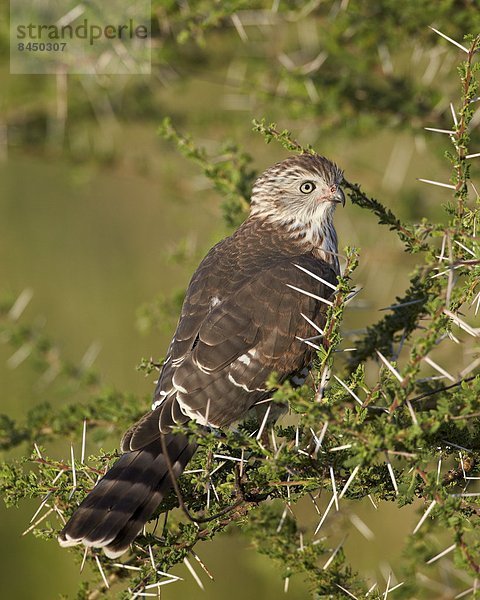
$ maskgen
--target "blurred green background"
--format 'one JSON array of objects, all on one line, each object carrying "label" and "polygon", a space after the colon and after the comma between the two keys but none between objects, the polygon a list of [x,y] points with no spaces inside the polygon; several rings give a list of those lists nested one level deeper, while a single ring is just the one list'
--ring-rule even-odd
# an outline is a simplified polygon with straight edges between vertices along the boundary
[{"label": "blurred green background", "polygon": [[[448,193],[417,182],[419,177],[443,181],[450,175],[442,156],[447,140],[423,130],[425,126],[450,127],[449,102],[458,98],[455,67],[462,54],[426,28],[431,24],[456,36],[475,32],[475,2],[445,3],[434,13],[427,3],[405,3],[403,14],[394,3],[339,2],[233,3],[241,28],[222,3],[154,2],[154,40],[152,76],[9,75],[7,6],[2,7],[0,81],[0,293],[15,295],[30,288],[34,295],[22,318],[34,323],[55,340],[66,358],[77,364],[90,348],[102,380],[122,390],[138,393],[147,408],[154,381],[135,369],[142,357],[160,358],[165,352],[175,322],[145,332],[141,326],[139,307],[161,295],[168,297],[185,287],[197,263],[211,245],[229,232],[222,219],[221,199],[201,170],[155,133],[165,115],[219,161],[226,138],[253,155],[252,168],[259,171],[287,155],[279,146],[268,146],[251,129],[252,118],[264,117],[292,130],[299,140],[339,163],[347,176],[410,222],[425,216],[437,218]],[[23,533],[38,503],[32,501],[13,511],[0,507],[2,597],[46,599],[74,595],[82,576],[68,551]],[[380,308],[391,304],[406,285],[413,263],[393,236],[377,225],[373,216],[348,203],[335,217],[341,246],[354,245],[361,249],[361,263],[355,277],[364,290],[348,314],[346,329],[362,328],[378,319]],[[401,512],[386,503],[375,510],[367,499],[356,513],[373,532],[365,537],[352,523],[347,502],[325,530],[334,547],[348,530],[345,550],[356,569],[386,579],[401,556],[403,541],[416,522],[415,506]],[[214,584],[207,583],[206,598],[235,600],[249,596],[269,600],[283,593],[283,580],[275,565],[257,554],[239,532],[233,532],[197,549],[216,579]],[[52,383],[41,381],[26,360],[12,369],[11,350],[0,345],[1,412],[18,419],[26,409],[46,400],[55,404],[65,400]],[[200,591],[184,567],[176,572],[186,580],[164,589],[164,597],[198,598]],[[47,448],[51,456],[68,459],[70,439]],[[301,581],[292,580],[286,598],[306,598],[307,592]],[[295,508],[307,525],[318,518],[308,504]],[[87,454],[97,452],[101,444],[88,437]],[[221,15],[205,25],[205,16],[215,8]],[[21,447],[15,455],[31,451]],[[82,424],[78,424],[77,448]]]}]

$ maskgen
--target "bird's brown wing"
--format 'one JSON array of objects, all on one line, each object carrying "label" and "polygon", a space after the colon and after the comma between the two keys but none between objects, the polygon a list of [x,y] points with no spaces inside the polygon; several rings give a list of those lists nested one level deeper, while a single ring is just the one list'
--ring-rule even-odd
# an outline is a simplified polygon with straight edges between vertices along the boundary
[{"label": "bird's brown wing", "polygon": [[[227,425],[244,416],[250,407],[264,397],[268,391],[266,381],[273,371],[282,379],[300,370],[311,360],[312,348],[299,338],[308,338],[319,334],[303,315],[322,326],[326,304],[314,298],[310,294],[328,299],[332,290],[296,266],[300,266],[328,281],[336,280],[330,267],[308,255],[285,258],[272,266],[267,265],[237,290],[212,309],[201,325],[194,345],[186,358],[173,373],[172,382],[176,392],[176,401],[189,416],[208,416],[209,423],[219,427]],[[305,294],[288,286],[303,289]]]},{"label": "bird's brown wing", "polygon": [[326,304],[311,295],[327,299],[332,295],[332,289],[318,280],[315,275],[335,285],[336,279],[330,265],[309,255],[272,258],[257,266],[256,272],[243,280],[225,297],[216,304],[211,302],[212,292],[221,296],[221,290],[212,285],[205,285],[202,293],[198,293],[196,304],[187,301],[188,310],[184,311],[170,348],[169,357],[159,380],[156,393],[159,405],[127,433],[122,444],[123,449],[136,449],[158,436],[158,428],[167,433],[171,426],[193,418],[201,422],[206,419],[211,426],[222,427],[244,417],[249,409],[268,394],[266,380],[275,371],[281,380],[300,370],[310,362],[314,350],[300,338],[309,338],[319,334],[305,317],[323,327]]}]

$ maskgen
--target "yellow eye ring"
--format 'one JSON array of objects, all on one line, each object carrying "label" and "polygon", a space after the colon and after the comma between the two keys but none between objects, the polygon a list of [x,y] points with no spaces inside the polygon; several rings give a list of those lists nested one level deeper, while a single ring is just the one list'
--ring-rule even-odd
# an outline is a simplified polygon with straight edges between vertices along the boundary
[{"label": "yellow eye ring", "polygon": [[313,190],[317,189],[316,188],[315,184],[311,181],[304,181],[300,186],[300,191],[305,194],[310,194]]}]

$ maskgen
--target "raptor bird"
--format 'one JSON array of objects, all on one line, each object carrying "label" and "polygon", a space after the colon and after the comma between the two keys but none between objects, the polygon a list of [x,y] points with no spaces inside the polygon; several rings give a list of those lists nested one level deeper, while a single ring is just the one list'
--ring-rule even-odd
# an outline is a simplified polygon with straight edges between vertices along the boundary
[{"label": "raptor bird", "polygon": [[320,155],[304,153],[279,162],[260,175],[253,186],[250,215],[234,233],[213,247],[200,264],[189,284],[179,321],[156,387],[152,409],[126,432],[121,443],[122,455],[81,503],[59,535],[61,546],[80,544],[102,548],[108,557],[116,558],[126,551],[172,486],[171,476],[179,477],[196,450],[197,444],[183,433],[173,433],[171,428],[192,419],[207,427],[224,428],[245,417],[251,408],[270,396],[266,381],[274,371],[281,382],[289,378],[297,384],[306,378],[315,350],[308,342],[325,322],[326,301],[332,295],[339,273],[337,237],[332,220],[336,204],[346,202],[341,186],[343,173],[336,165]]}]

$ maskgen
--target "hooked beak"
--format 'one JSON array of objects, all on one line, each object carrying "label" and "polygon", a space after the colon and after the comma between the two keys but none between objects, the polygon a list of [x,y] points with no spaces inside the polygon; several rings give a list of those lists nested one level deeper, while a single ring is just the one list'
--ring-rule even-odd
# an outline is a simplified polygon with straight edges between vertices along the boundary
[{"label": "hooked beak", "polygon": [[337,189],[333,198],[333,201],[337,203],[341,203],[344,208],[345,204],[345,195],[341,187],[337,187]]}]

